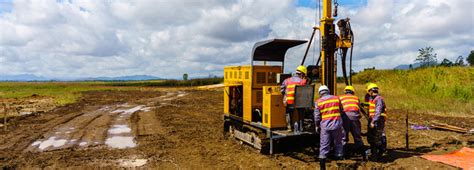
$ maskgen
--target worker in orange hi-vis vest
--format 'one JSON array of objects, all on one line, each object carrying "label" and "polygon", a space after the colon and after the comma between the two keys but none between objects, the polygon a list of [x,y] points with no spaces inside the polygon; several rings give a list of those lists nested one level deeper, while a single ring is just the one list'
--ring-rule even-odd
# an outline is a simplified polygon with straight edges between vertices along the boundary
[{"label": "worker in orange hi-vis vest", "polygon": [[371,100],[369,100],[369,127],[367,137],[367,139],[370,145],[371,153],[371,157],[374,161],[380,159],[383,154],[386,150],[387,146],[387,140],[384,129],[385,129],[385,123],[387,116],[386,110],[386,106],[383,97],[379,93],[379,87],[375,84],[371,84],[368,88],[368,92],[371,97]]},{"label": "worker in orange hi-vis vest", "polygon": [[302,124],[303,126],[303,119],[304,109],[296,109],[294,108],[295,98],[295,87],[298,86],[302,86],[307,84],[307,80],[305,77],[306,73],[307,75],[307,70],[305,66],[298,66],[296,70],[296,74],[291,77],[284,80],[281,86],[281,92],[284,96],[283,101],[283,103],[286,108],[286,113],[287,127],[289,131],[294,130],[295,130],[291,123],[292,122],[291,118],[291,114],[293,114],[296,110],[298,113],[299,121],[294,121],[298,123],[298,127],[295,131],[301,132],[303,129]]},{"label": "worker in orange hi-vis vest", "polygon": [[358,97],[355,94],[355,90],[353,86],[346,86],[344,90],[344,95],[339,96],[345,115],[342,115],[343,121],[343,125],[345,133],[344,139],[344,151],[346,156],[349,154],[347,144],[349,140],[349,132],[353,136],[355,147],[354,145],[355,150],[363,156],[363,159],[367,159],[366,158],[363,142],[361,134],[361,123],[360,121],[361,117],[359,105],[360,102]]},{"label": "worker in orange hi-vis vest", "polygon": [[371,86],[375,83],[367,83],[366,86],[366,92],[367,92],[365,96],[364,97],[364,102],[362,104],[363,108],[367,110],[368,113],[369,106],[369,102],[371,99],[371,95],[370,97],[368,90],[369,92],[369,86]]},{"label": "worker in orange hi-vis vest", "polygon": [[325,164],[327,156],[331,149],[331,146],[333,146],[335,151],[335,156],[337,160],[343,159],[343,135],[344,137],[343,122],[341,116],[344,112],[342,105],[338,96],[330,95],[329,88],[324,85],[319,88],[318,92],[320,96],[320,98],[316,100],[315,104],[314,115],[314,119],[316,131],[320,130],[320,149],[319,153],[320,167],[321,169],[325,169]]}]

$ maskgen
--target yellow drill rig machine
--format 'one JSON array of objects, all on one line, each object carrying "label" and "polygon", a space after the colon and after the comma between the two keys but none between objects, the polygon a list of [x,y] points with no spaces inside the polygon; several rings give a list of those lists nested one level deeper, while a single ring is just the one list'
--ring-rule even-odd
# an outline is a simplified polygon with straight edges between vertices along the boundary
[{"label": "yellow drill rig machine", "polygon": [[305,141],[312,141],[316,146],[319,142],[319,135],[315,130],[312,115],[314,101],[319,96],[313,91],[321,85],[327,85],[333,95],[336,94],[337,54],[341,55],[343,70],[343,74],[346,84],[351,84],[346,75],[345,62],[348,49],[353,46],[353,35],[350,26],[349,19],[342,19],[338,21],[339,35],[337,34],[333,16],[337,17],[337,2],[334,2],[334,14],[332,14],[333,8],[331,0],[323,0],[322,8],[323,12],[320,21],[320,26],[315,26],[301,63],[303,66],[316,31],[319,29],[321,49],[318,61],[308,66],[308,76],[312,81],[308,85],[295,87],[295,103],[292,107],[306,110],[306,114],[302,118],[292,113],[292,120],[304,120],[304,129],[301,133],[287,130],[286,109],[283,103],[283,96],[280,90],[280,86],[284,79],[292,75],[284,74],[285,56],[287,50],[293,47],[307,43],[306,40],[272,39],[256,43],[253,48],[250,65],[238,66],[225,66],[224,71],[224,136],[235,138],[258,149],[263,153],[273,154],[277,143],[281,140],[288,138],[305,138]]}]

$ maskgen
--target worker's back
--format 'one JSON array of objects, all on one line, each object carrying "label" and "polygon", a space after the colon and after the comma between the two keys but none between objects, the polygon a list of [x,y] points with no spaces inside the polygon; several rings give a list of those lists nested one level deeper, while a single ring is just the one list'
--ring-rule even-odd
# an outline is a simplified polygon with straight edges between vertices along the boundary
[{"label": "worker's back", "polygon": [[320,126],[322,129],[333,130],[337,129],[341,127],[342,127],[341,111],[341,107],[339,98],[337,96],[331,95],[327,95],[323,96],[319,99],[317,100],[316,104],[317,108],[319,111],[321,116],[319,118],[315,118],[317,122],[318,120],[320,120]]},{"label": "worker's back", "polygon": [[293,76],[284,80],[283,84],[282,82],[281,89],[283,93],[284,91],[285,96],[284,101],[285,102],[290,105],[294,104],[294,99],[295,87],[298,85],[306,85],[307,81],[306,79],[303,79],[297,76]]}]

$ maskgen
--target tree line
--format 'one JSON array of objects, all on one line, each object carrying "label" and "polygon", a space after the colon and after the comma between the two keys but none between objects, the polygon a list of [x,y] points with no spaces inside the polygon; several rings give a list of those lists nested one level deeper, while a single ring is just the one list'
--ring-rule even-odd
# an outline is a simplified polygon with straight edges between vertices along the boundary
[{"label": "tree line", "polygon": [[[443,66],[445,67],[460,66],[465,66],[468,64],[464,63],[464,57],[462,56],[457,57],[457,58],[454,62],[449,60],[450,59],[445,58],[440,62],[442,63],[438,63],[437,54],[438,53],[434,53],[434,49],[432,47],[428,46],[429,47],[422,48],[418,50],[419,52],[418,56],[416,57],[415,62],[419,62],[421,67]],[[474,66],[474,50],[471,50],[466,60],[470,66]],[[411,64],[410,67],[411,69]]]}]

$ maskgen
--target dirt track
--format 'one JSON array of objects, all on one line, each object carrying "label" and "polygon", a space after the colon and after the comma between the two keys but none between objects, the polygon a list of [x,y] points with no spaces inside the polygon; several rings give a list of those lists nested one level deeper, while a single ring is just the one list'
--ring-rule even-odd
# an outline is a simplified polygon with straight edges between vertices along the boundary
[{"label": "dirt track", "polygon": [[[251,148],[229,139],[222,139],[222,91],[214,91],[166,90],[157,91],[98,91],[85,93],[83,99],[77,103],[57,108],[47,113],[24,116],[10,120],[9,132],[0,132],[0,164],[4,167],[24,168],[28,167],[45,168],[76,167],[80,168],[109,167],[125,167],[198,168],[252,168],[265,167],[278,168],[289,167],[312,168],[319,166],[311,149],[293,150],[271,156],[261,155]],[[381,162],[362,162],[354,160],[332,161],[330,167],[374,167],[413,168],[454,168],[443,164],[428,161],[415,156],[424,153],[441,153],[467,146],[474,147],[474,137],[449,132],[437,131],[410,131],[412,151],[403,151],[404,141],[404,123],[402,111],[393,110],[391,114],[387,131],[390,151]],[[433,120],[468,127],[474,123],[471,119],[437,117],[424,114],[411,114],[412,122],[423,123],[428,120]]]}]

